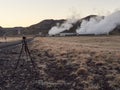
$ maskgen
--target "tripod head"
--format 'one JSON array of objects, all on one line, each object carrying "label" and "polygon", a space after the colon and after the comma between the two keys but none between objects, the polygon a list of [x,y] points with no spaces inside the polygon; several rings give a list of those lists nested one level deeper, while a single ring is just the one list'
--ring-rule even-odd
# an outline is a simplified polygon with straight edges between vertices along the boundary
[{"label": "tripod head", "polygon": [[25,46],[27,44],[26,41],[26,37],[24,36],[21,38],[23,39],[22,42]]},{"label": "tripod head", "polygon": [[22,40],[26,40],[26,37],[25,36],[21,37],[24,39]]}]

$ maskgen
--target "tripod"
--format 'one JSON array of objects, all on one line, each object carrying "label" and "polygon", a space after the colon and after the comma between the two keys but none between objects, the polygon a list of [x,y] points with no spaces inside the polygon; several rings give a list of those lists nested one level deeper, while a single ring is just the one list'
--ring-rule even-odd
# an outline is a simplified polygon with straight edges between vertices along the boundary
[{"label": "tripod", "polygon": [[29,50],[27,45],[26,38],[26,37],[21,38],[23,39],[22,42],[22,46],[18,59],[16,64],[15,69],[16,70],[19,64],[22,54],[23,50],[24,50],[27,57],[29,56],[31,62],[34,69],[35,69],[35,65],[34,61],[33,61]]}]

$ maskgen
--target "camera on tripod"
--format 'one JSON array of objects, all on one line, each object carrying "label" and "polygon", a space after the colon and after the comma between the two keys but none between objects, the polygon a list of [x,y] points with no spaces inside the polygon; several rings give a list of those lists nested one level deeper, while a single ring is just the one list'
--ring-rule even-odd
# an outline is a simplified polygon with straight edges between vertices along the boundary
[{"label": "camera on tripod", "polygon": [[27,40],[25,36],[22,37],[22,42],[21,43],[22,45],[20,53],[16,64],[15,69],[16,70],[18,66],[21,59],[22,53],[25,52],[26,56],[27,58],[28,56],[31,62],[33,67],[35,68],[35,64],[31,56],[31,54],[28,47],[27,42]]}]

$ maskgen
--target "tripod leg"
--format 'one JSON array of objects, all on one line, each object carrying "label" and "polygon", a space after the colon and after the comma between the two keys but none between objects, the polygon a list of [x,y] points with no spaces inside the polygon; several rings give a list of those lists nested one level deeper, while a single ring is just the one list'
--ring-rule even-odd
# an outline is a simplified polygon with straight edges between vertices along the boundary
[{"label": "tripod leg", "polygon": [[24,45],[23,43],[22,46],[18,59],[16,64],[15,69],[16,70],[19,64],[20,58],[21,57]]},{"label": "tripod leg", "polygon": [[33,60],[32,59],[30,52],[27,46],[27,44],[25,45],[26,51],[27,51],[31,61],[34,68],[35,68],[35,64]]},{"label": "tripod leg", "polygon": [[28,61],[29,58],[27,57],[29,56],[27,50],[26,45],[25,48],[25,53]]}]

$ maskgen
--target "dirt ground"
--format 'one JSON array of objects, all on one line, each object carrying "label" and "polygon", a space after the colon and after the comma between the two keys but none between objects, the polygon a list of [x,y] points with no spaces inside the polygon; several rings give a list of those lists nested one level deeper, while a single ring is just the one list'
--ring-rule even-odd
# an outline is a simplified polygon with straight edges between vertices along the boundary
[{"label": "dirt ground", "polygon": [[120,36],[81,36],[77,37],[39,37],[35,38],[33,42],[28,44],[33,61],[34,60],[36,67],[36,69],[33,68],[31,62],[27,59],[25,54],[23,53],[21,62],[16,71],[15,69],[14,78],[13,75],[14,69],[11,68],[15,67],[15,64],[17,59],[19,55],[20,49],[20,45],[19,48],[16,47],[11,50],[11,49],[0,52],[1,66],[1,74],[0,79],[2,79],[0,83],[1,90],[120,90]]},{"label": "dirt ground", "polygon": [[21,40],[21,37],[5,37],[7,38],[3,37],[0,37],[0,42],[9,42],[14,41]]}]

